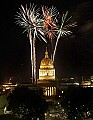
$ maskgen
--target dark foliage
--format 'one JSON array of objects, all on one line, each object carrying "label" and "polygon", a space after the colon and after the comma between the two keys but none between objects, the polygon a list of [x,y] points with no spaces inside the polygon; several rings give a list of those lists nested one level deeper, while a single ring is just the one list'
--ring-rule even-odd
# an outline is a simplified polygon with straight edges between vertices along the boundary
[{"label": "dark foliage", "polygon": [[0,116],[0,120],[20,120],[16,118],[15,117],[15,116],[8,114],[4,115],[2,115]]},{"label": "dark foliage", "polygon": [[68,91],[65,91],[63,95],[63,99],[61,101],[61,106],[64,107],[64,108],[67,113],[70,120],[75,120],[73,119],[82,120],[85,118],[93,118],[93,88],[89,88],[75,87],[70,87],[66,90]]},{"label": "dark foliage", "polygon": [[42,95],[40,97],[40,95],[39,91],[35,89],[33,90],[29,90],[28,88],[24,87],[16,87],[18,88],[14,88],[16,89],[11,93],[9,97],[8,96],[9,104],[8,109],[12,110],[12,114],[16,116],[18,118],[24,119],[28,119],[32,117],[36,118],[39,117],[43,116],[45,111],[46,111],[48,107],[46,102]]}]

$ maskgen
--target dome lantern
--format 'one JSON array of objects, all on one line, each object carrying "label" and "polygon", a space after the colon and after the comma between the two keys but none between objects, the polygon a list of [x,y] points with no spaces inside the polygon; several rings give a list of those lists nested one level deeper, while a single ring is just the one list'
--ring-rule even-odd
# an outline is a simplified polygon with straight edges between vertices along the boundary
[{"label": "dome lantern", "polygon": [[48,55],[47,48],[46,46],[45,58],[46,58],[50,57]]}]

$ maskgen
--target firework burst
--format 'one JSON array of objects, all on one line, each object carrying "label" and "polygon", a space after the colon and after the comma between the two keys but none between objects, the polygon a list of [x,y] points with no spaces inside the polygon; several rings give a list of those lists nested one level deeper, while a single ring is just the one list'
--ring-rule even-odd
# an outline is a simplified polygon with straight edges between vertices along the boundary
[{"label": "firework burst", "polygon": [[42,26],[43,27],[41,23],[42,21],[42,20],[39,13],[39,9],[36,9],[36,7],[33,3],[31,6],[31,3],[29,8],[27,8],[27,4],[25,9],[21,4],[21,8],[19,8],[19,12],[17,12],[16,19],[17,20],[16,23],[17,24],[23,28],[24,28],[24,32],[28,31],[27,32],[30,42],[31,48],[31,57],[32,73],[32,79],[33,83],[35,79],[36,82],[36,60],[35,47],[36,35],[40,40],[40,38],[44,40],[46,43],[46,40],[44,36],[44,34],[42,30]]},{"label": "firework burst", "polygon": [[56,27],[57,22],[57,18],[56,18],[59,13],[57,9],[55,8],[57,7],[52,6],[51,8],[45,7],[47,6],[42,6],[43,20],[43,30],[46,36],[50,38],[52,40],[54,37],[56,33],[56,29],[57,25]]},{"label": "firework burst", "polygon": [[62,18],[61,25],[58,29],[57,27],[57,38],[54,49],[53,54],[53,62],[54,60],[57,47],[60,37],[70,35],[72,33],[69,29],[69,28],[74,27],[76,26],[76,22],[69,24],[66,23],[72,18],[70,16],[67,20],[68,11],[64,14],[63,14]]},{"label": "firework burst", "polygon": [[43,27],[41,23],[42,21],[42,20],[39,13],[40,9],[36,9],[36,7],[33,3],[31,6],[31,3],[29,8],[27,8],[27,4],[25,9],[21,4],[21,8],[19,8],[20,12],[17,12],[16,18],[15,19],[17,20],[16,23],[17,24],[23,28],[24,28],[24,31],[23,32],[27,31],[29,35],[29,32],[30,30],[32,35],[35,31],[36,36],[40,39],[40,36],[46,43],[46,39],[45,39],[43,31],[41,31],[42,26]]},{"label": "firework burst", "polygon": [[[68,11],[64,14],[62,16],[61,25],[59,25],[57,18],[57,17],[59,14],[58,9],[57,11],[56,7],[52,6],[51,8],[45,7],[47,6],[42,6],[43,18],[43,23],[44,21],[43,25],[44,23],[43,27],[44,25],[43,30],[44,33],[51,41],[53,53],[52,54],[53,62],[54,60],[56,51],[59,39],[61,38],[59,37],[70,35],[72,33],[69,29],[69,28],[74,27],[76,26],[76,22],[72,23],[73,24],[68,24],[68,22],[71,18],[72,17],[67,18],[68,16]],[[54,51],[53,48],[53,42],[54,38],[57,38],[56,41],[54,48]]]}]

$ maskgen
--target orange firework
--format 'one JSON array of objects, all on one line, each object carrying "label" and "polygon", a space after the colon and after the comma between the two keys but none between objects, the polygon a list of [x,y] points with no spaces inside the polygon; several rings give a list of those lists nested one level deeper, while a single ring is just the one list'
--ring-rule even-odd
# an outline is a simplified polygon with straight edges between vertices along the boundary
[{"label": "orange firework", "polygon": [[56,19],[57,21],[56,17],[58,14],[58,12],[56,8],[52,6],[53,7],[49,8],[45,6],[42,7],[43,16],[43,20],[44,24],[43,22],[44,26],[43,24],[43,30],[46,36],[50,38],[49,39],[53,40],[52,39],[54,38],[55,34],[55,30],[57,25],[55,24],[57,23]]}]

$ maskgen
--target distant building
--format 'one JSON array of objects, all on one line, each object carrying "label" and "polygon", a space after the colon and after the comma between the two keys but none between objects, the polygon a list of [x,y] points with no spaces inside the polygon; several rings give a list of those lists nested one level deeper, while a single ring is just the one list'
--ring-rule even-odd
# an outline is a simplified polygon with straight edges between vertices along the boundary
[{"label": "distant building", "polygon": [[91,78],[90,79],[93,84],[93,75],[89,77]]},{"label": "distant building", "polygon": [[86,86],[87,86],[91,85],[91,81],[83,81],[82,80],[81,85]]},{"label": "distant building", "polygon": [[8,83],[6,83],[2,85],[2,88],[3,92],[7,90],[10,90],[12,92],[17,85],[18,84],[13,84],[10,82]]}]

